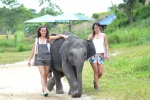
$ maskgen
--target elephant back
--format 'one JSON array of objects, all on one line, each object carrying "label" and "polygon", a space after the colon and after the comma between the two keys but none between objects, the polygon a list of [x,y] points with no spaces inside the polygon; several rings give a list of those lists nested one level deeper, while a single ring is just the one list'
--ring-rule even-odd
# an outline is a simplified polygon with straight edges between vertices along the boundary
[{"label": "elephant back", "polygon": [[51,45],[50,52],[51,50],[51,64],[52,70],[62,71],[61,64],[61,58],[59,53],[60,47],[61,49],[61,46],[65,40],[64,38],[61,38],[54,40]]}]

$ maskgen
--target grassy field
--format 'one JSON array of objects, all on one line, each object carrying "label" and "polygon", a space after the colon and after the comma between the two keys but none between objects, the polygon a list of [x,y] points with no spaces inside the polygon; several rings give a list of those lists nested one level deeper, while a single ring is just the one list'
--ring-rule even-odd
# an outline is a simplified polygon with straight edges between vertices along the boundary
[{"label": "grassy field", "polygon": [[16,62],[27,60],[28,60],[28,59],[30,55],[30,51],[25,51],[27,52],[10,52],[4,53],[0,53],[0,64],[8,64],[9,63],[10,64]]},{"label": "grassy field", "polygon": [[[150,96],[150,54],[149,49],[150,51],[150,45],[143,45],[139,46],[127,47],[115,48],[111,48],[111,54],[110,59],[109,61],[105,61],[105,67],[104,74],[100,80],[99,83],[100,87],[100,91],[95,91],[93,87],[93,71],[88,61],[85,62],[85,64],[83,72],[83,92],[89,95],[93,95],[95,99],[98,98],[102,98],[105,100],[109,99],[110,100],[149,100]],[[113,54],[115,54],[116,53],[115,57]]]},{"label": "grassy field", "polygon": [[[93,100],[100,98],[105,100],[109,99],[110,100],[149,100],[150,96],[150,54],[149,49],[150,51],[150,45],[146,45],[134,46],[130,47],[126,46],[115,45],[110,48],[110,59],[109,61],[105,61],[105,67],[104,74],[100,80],[99,83],[100,87],[100,91],[95,91],[93,87],[93,71],[88,61],[86,61],[83,70],[83,93],[89,95],[90,95],[95,99]],[[4,53],[0,53],[0,64],[3,64],[16,62],[20,61],[27,60],[30,54],[30,50],[25,52]]]}]

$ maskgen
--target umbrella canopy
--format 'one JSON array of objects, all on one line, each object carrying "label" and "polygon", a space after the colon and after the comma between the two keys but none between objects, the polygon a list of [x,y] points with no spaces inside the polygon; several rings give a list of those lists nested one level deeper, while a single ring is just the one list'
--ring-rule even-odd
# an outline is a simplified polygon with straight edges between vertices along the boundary
[{"label": "umbrella canopy", "polygon": [[54,16],[48,15],[49,14],[42,16],[29,20],[28,20],[23,23],[29,23],[42,22],[55,22],[54,18],[53,20]]},{"label": "umbrella canopy", "polygon": [[77,20],[81,20],[79,21],[83,20],[82,21],[94,20],[94,19],[86,16],[72,13],[64,13],[60,15],[54,17],[54,20],[57,22],[69,22],[68,28],[69,26],[69,31],[71,31],[71,28],[70,21]]},{"label": "umbrella canopy", "polygon": [[94,19],[86,16],[72,13],[64,13],[60,15],[54,17],[54,19],[57,23],[57,20],[59,22],[63,21],[64,23],[65,21],[68,22],[74,20],[94,20]]},{"label": "umbrella canopy", "polygon": [[62,14],[57,16],[47,15],[49,14],[42,16],[29,20],[28,20],[23,23],[30,23],[45,22],[68,22],[69,23],[68,28],[69,26],[69,31],[71,31],[71,26],[70,21],[77,20],[83,20],[84,21],[93,20],[95,19],[86,16],[72,13],[64,13]]}]

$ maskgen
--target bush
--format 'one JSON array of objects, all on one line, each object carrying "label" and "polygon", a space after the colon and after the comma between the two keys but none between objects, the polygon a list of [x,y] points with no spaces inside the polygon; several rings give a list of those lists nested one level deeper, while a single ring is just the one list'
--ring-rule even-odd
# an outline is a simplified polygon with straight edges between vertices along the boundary
[{"label": "bush", "polygon": [[150,15],[150,5],[145,5],[141,7],[140,7],[136,10],[134,12],[133,17],[135,21],[148,18]]},{"label": "bush", "polygon": [[26,51],[26,46],[23,44],[19,44],[17,47],[17,51],[20,52]]},{"label": "bush", "polygon": [[0,42],[0,47],[15,47],[14,40],[15,39],[1,39]]}]

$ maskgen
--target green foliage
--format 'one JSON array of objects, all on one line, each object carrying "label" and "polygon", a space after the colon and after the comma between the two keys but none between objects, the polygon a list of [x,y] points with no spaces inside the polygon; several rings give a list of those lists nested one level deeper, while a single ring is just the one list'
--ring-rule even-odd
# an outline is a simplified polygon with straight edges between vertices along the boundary
[{"label": "green foliage", "polygon": [[96,14],[94,14],[91,16],[95,19],[98,19],[99,15],[95,13]]},{"label": "green foliage", "polygon": [[[34,42],[34,39],[32,38],[24,38],[24,36],[22,32],[17,32],[13,38],[7,39],[0,39],[0,45],[1,49],[0,47],[0,52],[17,52],[17,51],[19,52],[22,51],[20,52],[24,51],[31,50]],[[0,36],[3,37],[3,36],[4,35]]]},{"label": "green foliage", "polygon": [[19,42],[23,40],[24,38],[24,33],[21,31],[17,31],[15,34],[15,39]]},{"label": "green foliage", "polygon": [[11,31],[9,32],[13,33],[18,30],[23,30],[24,26],[24,21],[31,18],[37,14],[34,13],[30,10],[29,10],[22,5],[19,6],[14,8],[9,9],[11,8],[5,8],[7,7],[0,8],[0,14],[1,12],[0,21],[0,31],[3,31],[1,32],[6,33],[7,31]]},{"label": "green foliage", "polygon": [[148,18],[150,15],[150,5],[145,5],[141,7],[140,7],[134,11],[133,17],[135,21]]},{"label": "green foliage", "polygon": [[26,46],[23,44],[18,44],[17,47],[17,51],[20,52],[26,51]]},{"label": "green foliage", "polygon": [[[135,9],[133,9],[133,12],[132,16],[129,16],[132,14],[128,14],[124,12],[124,9],[117,9],[116,8],[115,13],[117,17],[117,19],[113,21],[110,25],[108,25],[105,31],[105,32],[109,34],[110,33],[114,32],[115,30],[119,28],[123,28],[129,25],[130,24],[130,20],[128,19],[133,16],[133,20],[135,24],[137,22],[135,21],[144,20],[142,19],[147,19],[150,15],[150,10],[149,12],[150,6],[150,5],[144,5],[142,6],[137,3],[138,7]],[[122,4],[120,4],[119,7],[121,8],[125,8],[126,6]],[[127,10],[126,8],[125,12]],[[142,25],[141,27],[143,27]]]},{"label": "green foliage", "polygon": [[134,28],[128,30],[126,29],[118,30],[113,33],[108,35],[108,41],[110,44],[123,43],[130,43],[131,41],[131,43],[135,41],[138,41],[142,36],[143,35],[139,32],[140,31]]},{"label": "green foliage", "polygon": [[14,40],[15,39],[0,39],[0,47],[15,47]]},{"label": "green foliage", "polygon": [[107,25],[107,27],[105,31],[105,32],[109,34],[110,33],[111,33],[120,28],[125,27],[129,24],[128,18],[127,18],[125,14],[118,11],[118,10],[114,11],[116,12],[117,19],[112,22],[111,24]]}]

